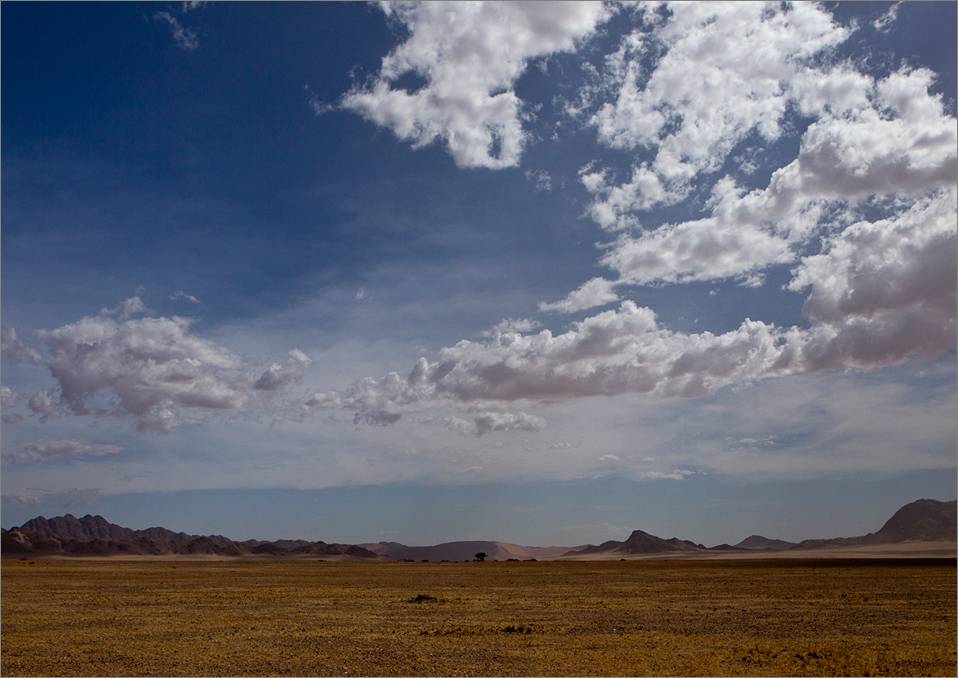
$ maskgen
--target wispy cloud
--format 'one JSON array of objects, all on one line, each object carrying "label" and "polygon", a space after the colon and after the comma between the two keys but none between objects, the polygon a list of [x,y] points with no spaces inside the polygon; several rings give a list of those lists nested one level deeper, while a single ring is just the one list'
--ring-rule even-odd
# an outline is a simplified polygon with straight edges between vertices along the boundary
[{"label": "wispy cloud", "polygon": [[[186,51],[192,52],[199,48],[199,39],[196,33],[191,29],[183,26],[178,18],[168,11],[161,11],[154,14],[154,19],[164,21],[169,25],[172,36],[177,46]],[[199,5],[199,3],[184,3],[184,7],[188,6]]]},{"label": "wispy cloud", "polygon": [[13,455],[3,454],[3,460],[14,464],[37,463],[65,456],[77,455],[88,456],[102,456],[121,452],[125,448],[114,445],[95,444],[69,439],[55,439],[51,440],[39,440],[22,446],[19,452]]},{"label": "wispy cloud", "polygon": [[871,24],[877,32],[886,33],[891,31],[897,20],[898,11],[901,4],[901,2],[896,2],[883,14]]}]

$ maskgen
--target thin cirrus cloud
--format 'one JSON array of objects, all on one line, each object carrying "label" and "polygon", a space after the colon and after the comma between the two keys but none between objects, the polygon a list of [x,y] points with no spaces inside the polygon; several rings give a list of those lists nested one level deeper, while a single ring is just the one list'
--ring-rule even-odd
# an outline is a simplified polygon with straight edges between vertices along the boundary
[{"label": "thin cirrus cloud", "polygon": [[[634,392],[683,397],[702,396],[729,385],[829,368],[878,368],[933,356],[954,347],[956,339],[956,124],[932,89],[933,73],[904,66],[878,79],[831,55],[857,28],[839,26],[822,6],[803,3],[788,7],[755,3],[676,3],[663,12],[639,5],[642,27],[627,36],[569,111],[595,128],[599,143],[636,154],[631,177],[617,185],[612,172],[591,162],[580,174],[584,187],[595,197],[587,212],[605,231],[619,233],[598,261],[618,274],[618,279],[593,278],[557,302],[540,302],[539,311],[572,313],[621,300],[623,287],[730,279],[758,288],[771,265],[794,265],[788,289],[809,293],[804,308],[809,328],[785,328],[746,318],[738,329],[721,335],[676,333],[659,325],[653,311],[630,302],[575,323],[567,333],[496,332],[488,342],[465,341],[442,350],[437,361],[421,360],[406,379],[397,374],[360,380],[344,393],[316,394],[302,410],[342,407],[354,411],[356,420],[391,424],[408,412],[439,404],[541,402]],[[784,135],[798,136],[798,154],[773,172],[767,186],[749,189],[739,183],[742,167],[728,164],[734,150],[751,143],[750,162]],[[398,75],[412,67],[404,50],[423,41],[435,46],[456,37],[436,37],[436,23],[409,21],[410,38],[384,62],[383,72]],[[644,212],[677,203],[705,190],[705,216],[646,228]],[[436,73],[460,64],[439,49],[428,52]],[[794,132],[789,118],[797,113],[811,121],[804,133]],[[459,81],[458,87],[488,93],[487,82]],[[455,111],[454,98],[433,97],[431,105]],[[461,151],[450,145],[450,151],[462,166]]]},{"label": "thin cirrus cloud", "polygon": [[[440,139],[445,144],[458,166],[499,168],[517,165],[528,136],[521,122],[528,113],[512,88],[531,59],[573,49],[578,41],[588,38],[613,12],[602,3],[588,2],[547,3],[484,3],[430,2],[413,4],[381,4],[382,12],[411,31],[408,39],[383,59],[379,74],[371,81],[355,88],[342,97],[341,105],[384,127],[420,148]],[[425,82],[415,92],[409,92],[399,84],[401,77],[414,74]]]},{"label": "thin cirrus cloud", "polygon": [[77,455],[86,456],[102,456],[120,453],[124,448],[120,446],[88,443],[70,439],[55,439],[49,440],[43,439],[22,446],[19,452],[13,455],[3,454],[4,461],[17,464],[38,463],[61,457]]}]

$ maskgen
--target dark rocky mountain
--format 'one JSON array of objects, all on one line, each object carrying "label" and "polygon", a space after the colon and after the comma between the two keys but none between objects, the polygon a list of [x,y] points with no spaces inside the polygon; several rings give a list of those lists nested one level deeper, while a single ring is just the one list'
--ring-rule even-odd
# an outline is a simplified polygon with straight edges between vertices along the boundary
[{"label": "dark rocky mountain", "polygon": [[922,499],[901,508],[887,521],[877,534],[894,542],[909,541],[956,541],[958,530],[958,501],[943,502],[929,499]]},{"label": "dark rocky mountain", "polygon": [[897,543],[909,541],[958,541],[958,503],[954,500],[947,502],[929,499],[921,499],[906,505],[897,511],[883,526],[878,532],[856,537],[828,539],[810,539],[802,541],[796,548],[823,548],[843,546],[855,546]]},{"label": "dark rocky mountain", "polygon": [[787,550],[797,545],[795,543],[777,539],[771,539],[758,535],[752,535],[734,546],[734,547],[749,550]]},{"label": "dark rocky mountain", "polygon": [[[176,532],[160,527],[153,527],[142,530],[135,530],[110,523],[101,516],[87,515],[79,519],[70,514],[49,519],[39,516],[23,524],[20,529],[32,531],[42,535],[63,540],[88,541],[99,540],[112,541],[145,538],[163,542],[189,542],[197,538],[201,535],[189,535],[183,532]],[[226,537],[214,535],[207,538],[224,542],[229,541]]]},{"label": "dark rocky mountain", "polygon": [[636,529],[625,542],[609,541],[597,546],[589,546],[564,554],[568,556],[599,554],[614,555],[643,555],[673,553],[683,553],[697,552],[706,553],[712,551],[737,550],[726,544],[710,548],[693,542],[676,538],[664,539]]},{"label": "dark rocky mountain", "polygon": [[330,544],[320,541],[291,540],[235,542],[219,535],[208,536],[190,535],[160,527],[134,530],[110,523],[101,516],[88,515],[78,519],[70,514],[49,519],[38,517],[10,530],[0,529],[0,556],[49,555],[98,556],[123,555],[211,555],[237,557],[267,557],[363,559],[453,560],[473,560],[476,553],[485,552],[487,560],[499,560],[598,555],[615,556],[742,551],[800,549],[899,543],[908,541],[947,542],[958,541],[956,501],[944,502],[922,498],[899,509],[877,532],[857,537],[806,540],[797,545],[780,540],[753,535],[734,546],[724,544],[709,548],[693,542],[676,538],[664,539],[636,529],[625,542],[613,541],[571,549],[558,547],[527,547],[494,541],[465,541],[417,547],[391,542],[358,545]]},{"label": "dark rocky mountain", "polygon": [[68,514],[48,520],[41,516],[33,519],[18,528],[0,530],[0,555],[5,557],[30,555],[97,556],[136,555],[211,555],[231,557],[261,556],[314,558],[324,556],[352,559],[384,559],[381,555],[355,545],[331,544],[301,540],[280,540],[276,542],[235,542],[221,535],[205,536],[177,533],[162,527],[134,530],[110,523],[100,516],[87,515],[80,519]]}]

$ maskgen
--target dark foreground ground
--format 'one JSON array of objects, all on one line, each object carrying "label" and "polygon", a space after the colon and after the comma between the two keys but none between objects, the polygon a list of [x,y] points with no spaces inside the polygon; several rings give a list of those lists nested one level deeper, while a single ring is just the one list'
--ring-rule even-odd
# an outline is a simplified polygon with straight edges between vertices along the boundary
[{"label": "dark foreground ground", "polygon": [[890,561],[690,561],[427,563],[383,563],[66,560],[2,561],[0,671],[4,676],[35,675],[838,675],[956,675],[956,560],[910,560]]}]

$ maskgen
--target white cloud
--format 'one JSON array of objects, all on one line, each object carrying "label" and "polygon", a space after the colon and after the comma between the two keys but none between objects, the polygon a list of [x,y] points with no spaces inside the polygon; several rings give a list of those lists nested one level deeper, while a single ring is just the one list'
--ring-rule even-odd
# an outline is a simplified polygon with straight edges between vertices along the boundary
[{"label": "white cloud", "polygon": [[191,320],[179,316],[130,319],[130,314],[146,312],[145,306],[135,297],[117,307],[53,330],[38,330],[33,336],[49,350],[46,356],[23,345],[12,330],[5,334],[5,360],[10,356],[49,368],[58,386],[36,394],[28,403],[29,409],[43,420],[65,414],[103,416],[133,415],[138,431],[168,433],[185,421],[193,421],[197,413],[256,411],[264,407],[258,394],[277,391],[299,382],[312,360],[294,348],[283,363],[275,363],[257,378],[250,371],[245,361],[232,351],[190,332]]},{"label": "white cloud", "polygon": [[19,401],[21,397],[19,393],[5,386],[0,386],[0,406],[5,408],[15,406]]},{"label": "white cloud", "polygon": [[517,414],[500,412],[486,412],[477,416],[470,422],[457,417],[449,417],[443,422],[446,427],[462,435],[470,435],[481,436],[492,432],[515,431],[540,431],[546,427],[546,422],[541,418],[521,412]]},{"label": "white cloud", "polygon": [[738,329],[723,335],[674,333],[659,327],[651,310],[627,301],[617,308],[575,323],[569,332],[555,336],[548,329],[531,336],[503,332],[487,342],[462,341],[441,351],[435,363],[421,358],[406,380],[394,372],[381,379],[361,379],[343,393],[318,394],[305,403],[303,413],[318,409],[342,408],[356,412],[355,421],[380,424],[397,422],[403,414],[424,409],[528,400],[550,402],[601,395],[612,395],[631,392],[690,397],[708,394],[726,385],[790,372],[796,368],[795,353],[780,330],[760,322],[747,321]]},{"label": "white cloud", "polygon": [[907,210],[891,218],[873,222],[861,221],[825,241],[823,253],[805,258],[797,268],[790,287],[794,289],[812,288],[803,310],[813,323],[810,339],[802,351],[813,367],[876,366],[901,362],[911,355],[931,355],[954,347],[956,342],[956,281],[958,277],[958,235],[956,231],[956,190],[950,189],[918,201]]},{"label": "white cloud", "polygon": [[122,446],[94,444],[68,439],[56,439],[54,440],[39,440],[22,446],[19,452],[15,455],[3,454],[3,460],[15,464],[43,462],[54,458],[72,455],[101,456],[118,453],[124,449]]},{"label": "white cloud", "polygon": [[[827,11],[812,3],[797,3],[786,8],[774,3],[722,3],[669,3],[670,17],[649,34],[639,30],[626,37],[619,51],[608,58],[605,87],[612,90],[611,100],[602,104],[591,118],[602,142],[617,148],[653,150],[655,158],[650,168],[662,182],[683,185],[701,172],[716,171],[736,144],[753,131],[768,143],[781,135],[780,121],[791,99],[787,84],[802,71],[809,71],[804,60],[845,40],[849,31],[833,23]],[[650,73],[642,62],[661,54]]]},{"label": "white cloud", "polygon": [[478,436],[495,431],[537,431],[545,428],[545,421],[538,417],[524,413],[513,414],[505,413],[488,412],[475,417],[475,422]]},{"label": "white cloud", "polygon": [[2,343],[0,343],[0,348],[3,360],[9,364],[23,364],[36,365],[41,364],[43,359],[39,352],[34,349],[27,346],[19,339],[15,327],[2,331]]},{"label": "white cloud", "polygon": [[41,503],[39,496],[33,494],[27,495],[25,491],[14,493],[4,493],[1,500],[3,504],[10,504],[18,508],[29,508],[37,506]]},{"label": "white cloud", "polygon": [[[739,328],[721,335],[672,332],[658,324],[652,311],[629,302],[576,323],[564,334],[495,331],[488,342],[463,342],[442,350],[435,362],[421,360],[407,380],[394,373],[385,378],[361,380],[347,391],[314,400],[323,407],[353,410],[357,421],[387,423],[422,408],[524,401],[548,402],[633,392],[686,397],[706,395],[729,385],[828,368],[876,368],[936,355],[955,345],[955,219],[958,131],[940,96],[931,93],[935,75],[924,69],[903,68],[878,80],[831,56],[855,29],[839,26],[823,6],[809,3],[675,3],[662,13],[640,5],[636,11],[650,23],[627,36],[584,93],[581,110],[588,110],[601,143],[636,153],[629,179],[618,185],[611,171],[591,163],[579,172],[583,185],[595,198],[588,212],[603,229],[621,232],[600,259],[619,279],[593,278],[559,301],[540,303],[539,311],[574,312],[617,301],[623,286],[733,279],[756,287],[770,265],[794,264],[791,291],[811,290],[804,309],[810,328],[782,328],[747,318]],[[401,17],[413,31],[410,40],[385,59],[379,86],[411,69],[431,76],[430,84],[414,96],[431,96],[438,77],[426,68],[442,46],[455,44],[460,13],[447,16],[453,29],[439,27],[437,5],[420,21],[419,8]],[[793,159],[786,158],[764,188],[745,189],[726,171],[733,152],[754,171],[760,161],[782,163],[765,149],[789,131],[792,113],[811,119]],[[701,217],[647,228],[641,213],[690,198],[693,189],[708,196]],[[478,52],[470,46],[443,64],[464,63]],[[878,207],[887,217],[865,222],[861,214]]]},{"label": "white cloud", "polygon": [[660,479],[667,479],[680,480],[690,475],[702,474],[705,472],[699,471],[692,471],[684,469],[676,469],[671,472],[665,473],[667,472],[650,471],[640,472],[636,474],[638,478],[651,480]]},{"label": "white cloud", "polygon": [[[383,59],[379,75],[368,85],[354,89],[344,96],[341,105],[394,132],[400,139],[411,141],[416,149],[442,139],[459,167],[506,167],[516,165],[528,136],[521,126],[526,112],[512,88],[530,59],[572,49],[578,40],[588,37],[611,13],[603,3],[592,2],[541,3],[426,2],[381,5],[385,13],[409,29],[408,39]],[[398,84],[403,75],[414,74],[426,83],[413,93]]]},{"label": "white cloud", "polygon": [[178,300],[182,299],[194,304],[200,304],[201,302],[198,298],[192,295],[188,294],[181,290],[179,290],[170,296],[170,300]]},{"label": "white cloud", "polygon": [[144,304],[139,296],[134,296],[123,301],[116,307],[112,309],[102,308],[100,312],[103,315],[109,315],[116,316],[124,320],[134,315],[148,313],[149,309]]},{"label": "white cloud", "polygon": [[41,391],[34,395],[28,402],[28,407],[33,414],[40,416],[41,422],[53,417],[60,417],[62,413],[60,405],[58,388],[54,388],[47,391]]},{"label": "white cloud", "polygon": [[483,336],[495,336],[496,334],[513,333],[527,333],[541,326],[541,324],[538,320],[528,318],[520,319],[507,318],[496,324],[492,330],[483,332]]},{"label": "white cloud", "polygon": [[[60,385],[62,402],[76,415],[129,413],[136,417],[138,430],[168,432],[179,424],[174,409],[185,408],[209,411],[241,409],[248,401],[250,380],[239,357],[227,349],[189,333],[190,320],[183,318],[148,318],[120,321],[103,316],[87,318],[51,331],[40,330],[34,335],[50,348],[50,357],[47,364]],[[105,409],[90,406],[102,390],[116,397]]]},{"label": "white cloud", "polygon": [[896,2],[883,14],[876,20],[872,24],[876,31],[886,33],[890,31],[897,20],[897,15],[901,2]]},{"label": "white cloud", "polygon": [[[154,14],[154,19],[159,20],[166,21],[170,28],[174,40],[178,47],[186,51],[195,51],[199,46],[199,39],[195,32],[191,29],[183,26],[177,18],[172,14],[166,11],[162,11]],[[193,9],[192,5],[189,9]]]},{"label": "white cloud", "polygon": [[312,361],[307,355],[296,349],[289,351],[289,356],[283,364],[275,363],[268,368],[253,385],[254,389],[269,391],[277,390],[295,383],[300,383]]},{"label": "white cloud", "polygon": [[760,228],[748,229],[718,217],[709,217],[704,219],[663,226],[649,234],[638,237],[623,234],[599,261],[618,272],[622,282],[633,284],[646,284],[659,281],[673,283],[741,277],[750,283],[756,280],[760,272],[773,263],[790,263],[794,257],[788,241]]},{"label": "white cloud", "polygon": [[[806,59],[844,40],[849,31],[831,23],[828,13],[818,5],[797,5],[786,11],[770,4],[692,3],[670,6],[673,15],[650,34],[634,32],[609,60],[606,94],[611,98],[593,116],[600,138],[610,145],[651,151],[654,160],[637,160],[630,179],[619,185],[593,163],[582,170],[581,181],[596,198],[588,212],[604,230],[625,230],[599,260],[621,276],[610,284],[676,283],[737,278],[750,285],[762,284],[762,272],[771,265],[794,262],[817,235],[835,233],[856,220],[857,206],[882,196],[910,201],[951,186],[958,180],[958,131],[953,117],[946,114],[941,97],[930,93],[936,76],[926,69],[901,69],[878,81],[853,69],[849,64]],[[707,216],[646,229],[639,213],[685,199],[691,179],[719,170],[733,147],[753,133],[768,143],[782,134],[781,122],[790,105],[814,120],[802,136],[798,157],[773,173],[767,188],[745,191],[729,175],[713,180]],[[642,59],[657,49],[665,51],[648,73]],[[751,26],[740,39],[721,40],[743,26]],[[771,78],[776,86],[768,91],[755,85]],[[754,163],[759,145],[745,155]],[[753,102],[754,106],[739,105],[741,99]]]},{"label": "white cloud", "polygon": [[573,313],[577,311],[609,304],[618,301],[619,297],[613,290],[614,283],[598,276],[590,280],[571,293],[563,300],[551,303],[539,302],[539,311],[556,311],[566,313]]},{"label": "white cloud", "polygon": [[525,178],[529,181],[534,183],[535,189],[537,191],[550,191],[553,189],[552,176],[545,170],[540,169],[535,171],[527,170],[524,173]]}]

